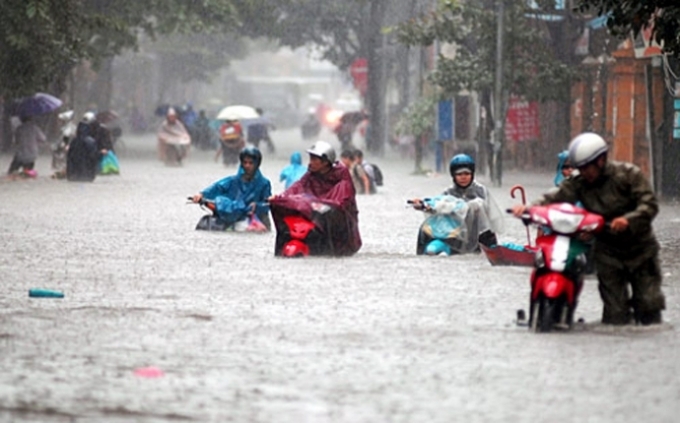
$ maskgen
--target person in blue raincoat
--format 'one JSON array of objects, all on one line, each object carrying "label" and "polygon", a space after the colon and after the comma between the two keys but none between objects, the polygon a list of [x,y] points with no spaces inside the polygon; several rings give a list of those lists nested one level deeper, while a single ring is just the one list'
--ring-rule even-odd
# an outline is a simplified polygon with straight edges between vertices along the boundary
[{"label": "person in blue raincoat", "polygon": [[302,155],[298,152],[294,152],[290,158],[290,165],[286,166],[281,172],[280,177],[280,181],[285,183],[285,189],[287,189],[294,183],[302,177],[307,171],[307,167],[302,165]]},{"label": "person in blue raincoat", "polygon": [[196,203],[205,200],[212,202],[219,220],[229,226],[246,221],[254,215],[269,229],[271,228],[268,199],[271,195],[271,182],[263,176],[259,169],[262,159],[262,154],[257,148],[250,146],[241,150],[239,156],[240,164],[237,174],[219,180],[192,197],[192,201]]},{"label": "person in blue raincoat", "polygon": [[559,186],[562,181],[567,178],[571,175],[574,169],[573,165],[569,161],[569,157],[568,150],[564,150],[558,154],[558,160],[555,178],[554,177],[554,182],[555,186]]},{"label": "person in blue raincoat", "polygon": [[[564,150],[557,155],[558,161],[556,169],[556,174],[554,178],[555,187],[548,192],[556,192],[562,181],[578,174],[577,170],[569,160],[569,150]],[[586,274],[594,274],[595,272],[593,256],[592,241],[588,243],[589,248],[586,253],[587,262],[586,263]],[[537,234],[537,238],[544,235],[552,233],[550,229],[543,226],[539,226]],[[583,207],[582,203],[579,201],[574,204],[578,207]]]}]

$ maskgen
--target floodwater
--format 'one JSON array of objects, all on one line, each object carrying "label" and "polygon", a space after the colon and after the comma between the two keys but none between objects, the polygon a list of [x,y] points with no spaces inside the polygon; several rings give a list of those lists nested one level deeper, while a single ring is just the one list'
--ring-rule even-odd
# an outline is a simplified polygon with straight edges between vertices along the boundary
[{"label": "floodwater", "polygon": [[[492,267],[481,254],[451,258],[415,256],[416,233],[423,215],[405,207],[405,199],[441,193],[450,182],[448,177],[413,176],[411,162],[379,160],[387,182],[378,195],[358,198],[363,248],[352,258],[281,259],[273,256],[274,234],[205,233],[193,230],[203,213],[197,205],[185,205],[185,198],[232,171],[212,161],[211,153],[197,152],[181,167],[167,167],[153,159],[154,137],[127,137],[127,154],[121,158],[122,176],[100,177],[92,184],[50,180],[49,157],[38,160],[39,180],[0,183],[0,422],[339,422],[356,423],[397,422],[676,422],[680,411],[680,339],[678,335],[680,207],[665,203],[655,225],[663,248],[664,289],[667,299],[666,324],[655,328],[607,328],[597,324],[602,308],[594,279],[587,279],[577,314],[586,321],[569,333],[533,334],[514,323],[516,310],[527,306],[529,268]],[[508,192],[513,184],[525,185],[529,200],[551,186],[552,175],[507,173],[503,188],[490,189],[503,209],[514,203]],[[263,173],[272,179],[275,193],[282,190],[276,178],[290,151],[307,147],[293,132],[274,132],[280,154],[264,158]],[[527,236],[520,222],[508,217],[503,241],[525,242]],[[35,287],[64,291],[64,299],[33,299],[26,294]],[[151,366],[163,371],[161,378],[140,378],[134,370]],[[5,171],[11,157],[0,156],[0,170]]]}]

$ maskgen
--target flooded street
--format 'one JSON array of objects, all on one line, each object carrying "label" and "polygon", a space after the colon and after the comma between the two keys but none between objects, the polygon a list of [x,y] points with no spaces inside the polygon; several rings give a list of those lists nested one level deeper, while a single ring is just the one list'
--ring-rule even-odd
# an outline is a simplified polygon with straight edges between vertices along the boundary
[{"label": "flooded street", "polygon": [[[576,315],[586,321],[570,333],[535,335],[514,323],[516,310],[528,307],[529,268],[491,266],[482,254],[448,258],[415,256],[416,234],[424,215],[405,207],[405,199],[438,194],[451,184],[450,177],[411,176],[412,162],[379,160],[386,182],[378,195],[358,198],[360,227],[364,245],[353,258],[275,259],[273,234],[206,233],[193,230],[204,211],[184,199],[234,170],[213,162],[211,152],[195,152],[182,167],[166,167],[154,158],[155,137],[127,138],[127,154],[121,158],[122,176],[98,177],[93,184],[50,180],[49,158],[43,155],[38,162],[39,180],[0,183],[0,422],[335,422],[358,423],[395,422],[675,422],[680,411],[680,356],[678,276],[680,272],[680,206],[664,204],[655,225],[662,248],[667,323],[658,328],[607,328],[597,325],[602,307],[594,278],[587,279]],[[525,185],[530,201],[552,185],[552,174],[506,173],[503,188],[490,188],[502,209],[514,204],[508,190],[515,184]],[[272,134],[279,148],[276,158],[265,156],[262,169],[277,193],[284,187],[277,179],[291,151],[308,147],[293,132],[279,131]],[[508,217],[502,241],[526,242],[525,229],[518,220]],[[28,298],[28,290],[35,287],[64,291],[64,299]],[[159,378],[137,378],[134,369],[155,366],[165,373]],[[0,156],[0,170],[5,173],[11,156]]]}]

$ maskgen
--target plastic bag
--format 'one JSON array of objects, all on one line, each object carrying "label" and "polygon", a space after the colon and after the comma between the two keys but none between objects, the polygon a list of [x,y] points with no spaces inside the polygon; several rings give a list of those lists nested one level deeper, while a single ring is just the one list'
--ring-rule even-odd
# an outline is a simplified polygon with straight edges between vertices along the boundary
[{"label": "plastic bag", "polygon": [[100,174],[104,175],[115,174],[120,174],[120,169],[119,162],[117,157],[112,151],[108,151],[108,153],[101,158],[100,165]]},{"label": "plastic bag", "polygon": [[267,227],[265,226],[257,216],[257,215],[254,214],[248,218],[248,225],[246,231],[251,232],[264,232],[268,231]]}]

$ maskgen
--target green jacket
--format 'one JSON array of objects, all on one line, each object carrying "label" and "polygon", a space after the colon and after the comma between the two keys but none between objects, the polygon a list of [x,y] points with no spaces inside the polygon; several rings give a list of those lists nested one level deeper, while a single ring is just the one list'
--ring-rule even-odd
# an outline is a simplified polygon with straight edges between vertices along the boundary
[{"label": "green jacket", "polygon": [[658,212],[659,206],[650,184],[639,168],[629,163],[608,161],[600,178],[591,186],[579,175],[565,180],[560,184],[557,190],[546,194],[533,203],[539,205],[561,202],[575,203],[580,201],[586,210],[602,215],[607,222],[622,216],[628,219],[630,228],[620,233],[614,233],[606,229],[596,236],[595,251],[617,256],[622,260],[652,256],[659,250],[652,226],[652,221]]}]

